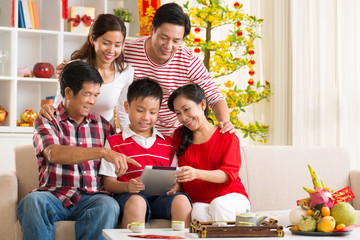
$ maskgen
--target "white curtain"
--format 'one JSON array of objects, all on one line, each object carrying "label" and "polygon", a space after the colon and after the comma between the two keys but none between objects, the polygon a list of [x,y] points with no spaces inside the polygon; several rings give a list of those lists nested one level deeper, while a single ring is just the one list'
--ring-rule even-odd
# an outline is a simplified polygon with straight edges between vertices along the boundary
[{"label": "white curtain", "polygon": [[360,168],[360,1],[354,0],[251,0],[251,9],[257,16],[265,19],[263,26],[262,39],[262,48],[263,72],[264,78],[272,84],[273,93],[270,111],[265,113],[267,119],[271,126],[271,132],[269,138],[269,143],[275,145],[339,146],[347,148],[350,154],[352,168]]}]

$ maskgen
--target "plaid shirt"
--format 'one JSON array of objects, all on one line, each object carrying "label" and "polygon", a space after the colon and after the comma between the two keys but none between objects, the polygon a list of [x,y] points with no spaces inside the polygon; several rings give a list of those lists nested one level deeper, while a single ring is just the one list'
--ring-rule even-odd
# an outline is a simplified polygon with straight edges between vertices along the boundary
[{"label": "plaid shirt", "polygon": [[61,103],[57,108],[54,114],[54,118],[50,121],[46,119],[36,118],[34,125],[34,130],[33,143],[35,148],[38,161],[39,179],[39,188],[34,191],[49,191],[59,198],[63,203],[64,207],[75,205],[79,202],[82,194],[93,194],[101,192],[105,193],[101,180],[101,176],[98,175],[100,164],[100,159],[89,160],[78,164],[66,165],[51,163],[45,157],[42,152],[46,147],[55,144],[69,146],[75,146],[87,148],[94,147],[104,147],[106,138],[114,133],[112,126],[101,116],[90,113],[80,125],[70,118]]}]

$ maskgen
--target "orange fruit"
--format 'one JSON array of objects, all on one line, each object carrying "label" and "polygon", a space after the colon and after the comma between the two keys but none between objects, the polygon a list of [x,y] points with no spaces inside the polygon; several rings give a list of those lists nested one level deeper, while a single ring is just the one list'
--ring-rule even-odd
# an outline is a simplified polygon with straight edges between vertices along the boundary
[{"label": "orange fruit", "polygon": [[326,216],[322,218],[321,219],[317,225],[317,231],[322,232],[332,232],[335,228],[336,221],[335,220],[332,216]]},{"label": "orange fruit", "polygon": [[292,230],[295,231],[299,231],[299,229],[300,231],[299,226],[296,225],[292,227]]},{"label": "orange fruit", "polygon": [[309,208],[306,212],[307,215],[312,216],[314,215],[314,211],[310,209]]},{"label": "orange fruit", "polygon": [[336,226],[336,230],[339,230],[347,226],[344,224],[339,224]]},{"label": "orange fruit", "polygon": [[323,206],[321,209],[321,214],[323,217],[328,216],[330,216],[330,208],[326,206]]}]

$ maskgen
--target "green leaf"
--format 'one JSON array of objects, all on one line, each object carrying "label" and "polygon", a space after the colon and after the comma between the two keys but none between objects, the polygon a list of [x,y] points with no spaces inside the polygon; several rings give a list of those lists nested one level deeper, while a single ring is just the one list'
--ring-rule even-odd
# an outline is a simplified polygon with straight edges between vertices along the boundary
[{"label": "green leaf", "polygon": [[305,205],[299,204],[300,207],[305,210],[308,210],[310,208],[303,206]]},{"label": "green leaf", "polygon": [[319,210],[325,205],[325,204],[326,203],[322,203],[317,205],[313,208]]},{"label": "green leaf", "polygon": [[183,7],[188,10],[189,1],[187,1],[186,4],[183,4]]}]

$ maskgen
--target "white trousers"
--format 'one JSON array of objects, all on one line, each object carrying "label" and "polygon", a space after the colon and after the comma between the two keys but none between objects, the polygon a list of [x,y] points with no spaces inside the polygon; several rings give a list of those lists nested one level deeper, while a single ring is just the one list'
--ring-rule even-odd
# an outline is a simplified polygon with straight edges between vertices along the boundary
[{"label": "white trousers", "polygon": [[244,195],[237,193],[232,193],[216,198],[209,204],[205,203],[193,203],[193,207],[191,215],[191,218],[199,220],[201,222],[211,222],[216,220],[235,221],[236,215],[245,212],[250,211],[250,203],[248,199]]}]

